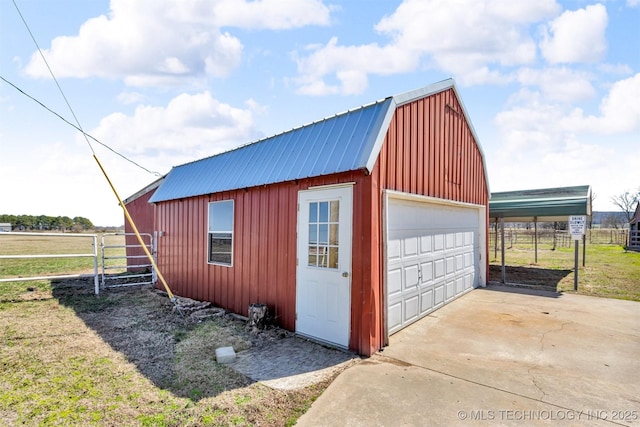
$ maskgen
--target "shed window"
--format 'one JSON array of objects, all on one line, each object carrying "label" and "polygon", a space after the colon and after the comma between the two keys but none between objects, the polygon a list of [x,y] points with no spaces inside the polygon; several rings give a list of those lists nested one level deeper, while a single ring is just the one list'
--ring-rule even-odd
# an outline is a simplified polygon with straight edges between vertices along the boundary
[{"label": "shed window", "polygon": [[232,266],[233,255],[234,203],[233,199],[224,201],[214,202],[209,203],[209,210],[208,241],[209,247],[208,254],[208,262],[214,264]]}]

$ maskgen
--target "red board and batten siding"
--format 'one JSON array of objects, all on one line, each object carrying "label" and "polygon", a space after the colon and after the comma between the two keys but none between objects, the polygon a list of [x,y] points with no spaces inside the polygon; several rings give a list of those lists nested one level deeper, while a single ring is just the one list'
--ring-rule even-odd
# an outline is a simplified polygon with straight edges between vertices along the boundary
[{"label": "red board and batten siding", "polygon": [[[488,188],[481,154],[453,90],[449,90],[397,107],[379,156],[370,175],[357,171],[256,187],[158,203],[156,221],[158,231],[165,232],[158,242],[158,263],[170,286],[177,295],[208,301],[237,313],[246,315],[250,303],[266,303],[275,315],[279,326],[295,331],[296,287],[296,244],[298,192],[316,186],[353,182],[353,226],[351,292],[351,327],[349,348],[361,354],[370,355],[384,345],[384,270],[382,201],[383,191],[387,189],[488,206]],[[207,264],[208,202],[229,199],[235,202],[233,267]]]},{"label": "red board and batten siding", "polygon": [[[297,200],[299,191],[314,186],[329,185],[344,182],[354,182],[354,199],[358,198],[368,178],[362,171],[347,173],[270,185],[157,203],[157,227],[163,233],[158,242],[158,264],[173,292],[178,295],[212,302],[236,313],[247,315],[249,303],[264,303],[268,305],[280,326],[290,330],[295,330]],[[207,264],[207,251],[208,203],[219,200],[234,200],[235,211],[233,267]],[[361,294],[362,281],[354,273],[352,277],[354,294]],[[360,265],[359,257],[354,250],[354,265]],[[362,215],[361,211],[353,214],[355,219]],[[364,240],[364,236],[358,236],[358,240]]]}]

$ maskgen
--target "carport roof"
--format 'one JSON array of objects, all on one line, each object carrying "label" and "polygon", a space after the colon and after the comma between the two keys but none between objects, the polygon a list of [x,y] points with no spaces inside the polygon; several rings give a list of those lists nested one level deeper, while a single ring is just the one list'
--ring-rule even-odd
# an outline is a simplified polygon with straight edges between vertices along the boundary
[{"label": "carport roof", "polygon": [[502,218],[508,222],[557,221],[568,221],[568,216],[575,215],[582,215],[591,216],[591,189],[589,185],[578,186],[525,190],[492,193],[490,201],[490,218]]}]

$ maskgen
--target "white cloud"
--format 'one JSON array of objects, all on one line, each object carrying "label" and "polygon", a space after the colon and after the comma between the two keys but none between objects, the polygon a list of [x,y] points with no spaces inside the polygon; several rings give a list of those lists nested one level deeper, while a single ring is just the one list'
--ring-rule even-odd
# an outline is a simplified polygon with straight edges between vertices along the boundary
[{"label": "white cloud", "polygon": [[147,167],[158,170],[162,173],[166,172],[171,166],[211,155],[250,141],[253,137],[257,139],[251,110],[239,109],[220,102],[213,98],[208,91],[194,95],[182,94],[172,99],[166,107],[152,106],[138,106],[131,117],[121,113],[114,113],[102,119],[98,127],[89,133],[101,141],[127,156],[146,159]]},{"label": "white cloud", "polygon": [[593,190],[598,196],[593,210],[614,210],[608,202],[612,196],[624,188],[629,179],[639,178],[638,173],[633,173],[636,160],[626,152],[633,144],[611,144],[607,146],[584,142],[572,137],[557,138],[542,149],[533,143],[520,147],[515,156],[513,152],[497,152],[488,159],[488,167],[492,191],[507,191],[538,188],[548,188],[579,185],[591,185]]},{"label": "white cloud", "polygon": [[640,5],[640,0],[627,0],[626,3],[628,7],[636,7]]},{"label": "white cloud", "polygon": [[118,102],[127,105],[133,104],[140,103],[145,99],[144,95],[138,92],[121,92],[117,97]]},{"label": "white cloud", "polygon": [[[313,51],[311,55],[305,58],[296,58],[300,75],[296,81],[300,86],[299,92],[311,95],[322,95],[333,93],[353,94],[362,92],[367,87],[367,74],[373,70],[378,74],[385,75],[407,72],[416,68],[419,62],[417,57],[410,52],[394,46],[381,47],[375,44],[356,46],[339,46],[337,38],[333,37],[325,46],[318,48],[308,48]],[[324,81],[324,76],[335,74],[339,84],[331,84]]]},{"label": "white cloud", "polygon": [[[574,108],[563,102],[554,102],[544,91],[540,92],[527,89],[523,89],[510,98],[511,108],[496,115],[495,122],[503,143],[502,150],[509,156],[518,160],[524,147],[536,146],[539,153],[556,150],[559,143],[588,135],[624,135],[632,135],[640,129],[640,105],[636,102],[640,97],[640,73],[634,77],[616,82],[600,103],[600,115],[585,115],[582,109]],[[637,133],[634,138],[637,144]]]},{"label": "white cloud", "polygon": [[612,134],[619,133],[636,132],[640,130],[640,104],[637,99],[640,99],[640,72],[633,77],[619,81],[613,84],[608,94],[602,101],[599,108],[600,116],[590,115],[585,115],[583,111],[578,108],[574,109],[571,115],[564,120],[564,126],[577,131],[588,132],[592,132],[598,134]]},{"label": "white cloud", "polygon": [[556,15],[560,9],[555,0],[546,0],[534,2],[516,2],[503,0],[453,1],[447,0],[405,0],[392,14],[381,19],[374,29],[389,41],[384,45],[373,43],[363,45],[341,46],[334,37],[326,45],[306,47],[310,53],[306,56],[297,55],[299,93],[320,95],[331,93],[361,93],[366,87],[368,74],[385,75],[413,72],[422,67],[435,68],[454,75],[464,84],[475,84],[500,81],[506,78],[500,72],[490,69],[492,65],[512,66],[530,64],[536,60],[536,45],[529,33],[529,26],[542,20]]},{"label": "white cloud", "polygon": [[[70,77],[85,78],[93,76],[104,78],[124,78],[127,85],[148,86],[163,84],[175,84],[185,78],[225,77],[240,64],[243,46],[239,39],[220,28],[232,26],[253,29],[286,29],[309,25],[327,25],[329,18],[329,10],[316,0],[287,1],[267,0],[249,2],[237,0],[199,1],[194,2],[143,0],[112,0],[109,14],[87,20],[81,27],[77,36],[63,36],[53,39],[50,48],[43,51],[57,78]],[[26,67],[27,74],[33,77],[49,77],[49,72],[36,51]]]},{"label": "white cloud", "polygon": [[252,29],[273,29],[277,30],[294,28],[309,25],[328,25],[330,20],[330,9],[320,1],[312,0],[261,0],[249,2],[245,0],[226,0],[215,2],[213,14],[222,26],[229,26]]},{"label": "white cloud", "polygon": [[[599,196],[598,210],[612,209],[606,203],[616,191],[622,190],[621,183],[640,178],[637,166],[638,156],[636,155],[640,126],[640,105],[636,102],[640,95],[640,73],[633,77],[615,82],[600,103],[599,114],[589,115],[560,99],[553,100],[542,90],[534,90],[529,87],[523,88],[509,99],[510,108],[496,115],[495,124],[499,133],[496,139],[498,143],[491,146],[488,159],[492,191],[496,191],[589,184]],[[532,85],[544,85],[546,79],[561,70],[551,70],[547,76],[543,72],[521,73],[519,79]],[[567,74],[567,82],[572,74]]]},{"label": "white cloud", "polygon": [[613,64],[603,63],[598,65],[598,69],[603,72],[609,74],[630,75],[633,71],[629,65],[625,64]]},{"label": "white cloud", "polygon": [[584,62],[588,63],[595,62],[603,58],[606,53],[607,47],[605,32],[608,21],[607,11],[605,6],[601,4],[596,4],[574,11],[567,11],[550,23],[543,31],[543,39],[540,45],[543,55],[549,63],[569,63]]},{"label": "white cloud", "polygon": [[587,100],[593,97],[596,93],[590,81],[593,77],[586,73],[577,71],[562,67],[539,70],[527,68],[520,69],[517,73],[517,81],[524,86],[539,86],[545,99],[549,101],[558,101],[568,103]]}]

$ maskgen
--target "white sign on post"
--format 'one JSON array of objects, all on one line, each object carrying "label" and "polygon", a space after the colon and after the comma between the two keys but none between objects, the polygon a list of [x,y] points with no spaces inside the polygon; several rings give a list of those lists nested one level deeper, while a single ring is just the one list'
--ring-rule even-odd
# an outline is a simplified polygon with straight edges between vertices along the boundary
[{"label": "white sign on post", "polygon": [[569,231],[571,235],[573,240],[580,240],[586,231],[586,216],[570,216],[568,224],[569,224]]}]

